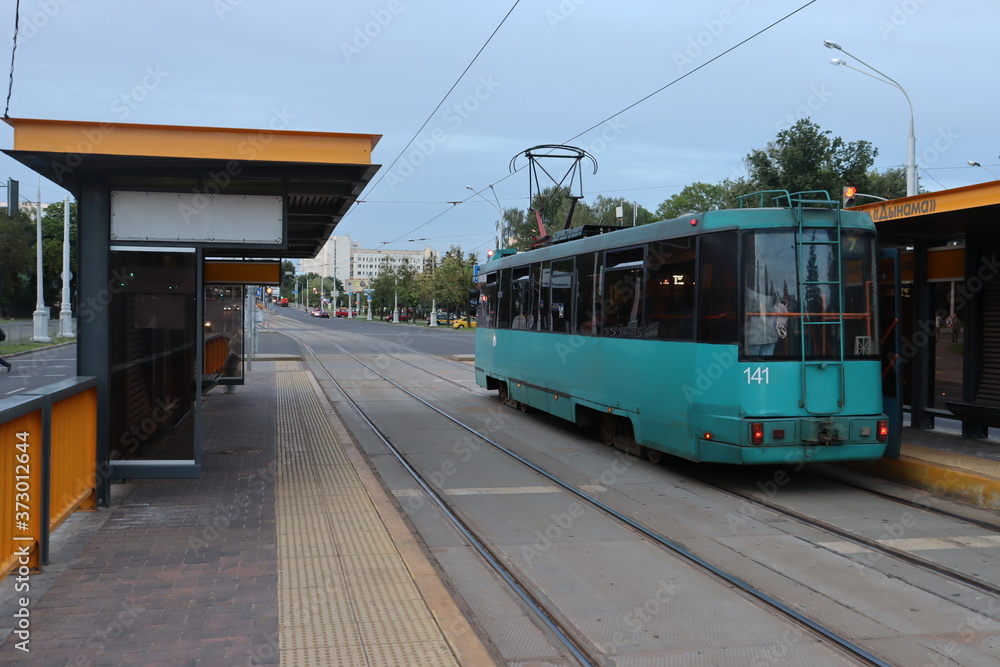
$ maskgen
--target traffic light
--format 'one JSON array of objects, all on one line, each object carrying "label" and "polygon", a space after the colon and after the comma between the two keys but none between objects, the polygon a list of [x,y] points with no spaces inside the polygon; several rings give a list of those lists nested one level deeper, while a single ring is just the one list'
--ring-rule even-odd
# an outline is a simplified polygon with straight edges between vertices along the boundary
[{"label": "traffic light", "polygon": [[271,288],[269,285],[266,289],[266,291],[267,295],[271,295],[273,292],[272,286]]},{"label": "traffic light", "polygon": [[857,192],[857,188],[853,186],[845,186],[843,189],[843,208],[853,207],[855,204],[855,196]]}]

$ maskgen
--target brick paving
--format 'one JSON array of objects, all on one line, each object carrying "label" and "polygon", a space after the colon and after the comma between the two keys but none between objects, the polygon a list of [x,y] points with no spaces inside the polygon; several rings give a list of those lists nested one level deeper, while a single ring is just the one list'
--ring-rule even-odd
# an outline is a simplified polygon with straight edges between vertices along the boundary
[{"label": "brick paving", "polygon": [[[30,608],[30,654],[16,649],[17,637],[10,634],[0,646],[0,664],[21,663],[43,666],[161,665],[201,667],[278,664],[278,588],[275,504],[275,375],[270,364],[256,365],[246,384],[232,395],[215,389],[204,402],[202,478],[195,480],[140,480],[116,489],[113,505],[87,517],[78,515],[57,531],[80,530],[84,541],[57,574],[45,573],[35,576],[50,579],[40,597],[33,593]],[[12,585],[7,581],[0,602],[6,612],[0,626],[9,628]],[[54,546],[52,557],[54,567],[61,555]],[[100,527],[87,531],[87,524],[96,522]]]}]

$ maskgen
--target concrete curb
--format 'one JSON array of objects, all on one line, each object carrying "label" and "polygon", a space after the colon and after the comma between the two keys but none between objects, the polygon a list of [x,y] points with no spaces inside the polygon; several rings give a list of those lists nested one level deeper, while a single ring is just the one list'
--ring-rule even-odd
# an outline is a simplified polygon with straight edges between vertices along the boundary
[{"label": "concrete curb", "polygon": [[964,470],[940,465],[904,456],[899,459],[882,459],[878,461],[843,463],[845,468],[902,484],[944,496],[957,499],[990,509],[1000,509],[1000,480]]}]

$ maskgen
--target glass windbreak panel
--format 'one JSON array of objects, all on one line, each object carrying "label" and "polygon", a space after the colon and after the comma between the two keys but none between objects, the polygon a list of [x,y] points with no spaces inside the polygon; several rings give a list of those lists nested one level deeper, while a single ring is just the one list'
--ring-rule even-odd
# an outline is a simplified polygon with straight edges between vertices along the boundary
[{"label": "glass windbreak panel", "polygon": [[699,261],[698,298],[698,321],[697,338],[698,342],[736,344],[739,338],[739,326],[737,316],[737,241],[736,232],[723,232],[699,237],[698,242]]},{"label": "glass windbreak panel", "polygon": [[695,290],[695,262],[694,239],[679,239],[675,241],[651,243],[648,250],[646,284],[646,326],[642,335],[646,338],[672,340],[692,340],[694,336]]},{"label": "glass windbreak panel", "polygon": [[595,253],[591,252],[580,255],[576,258],[578,291],[577,298],[575,332],[581,335],[596,335],[597,331],[596,323],[599,312],[596,298],[599,281],[599,271],[595,264]]},{"label": "glass windbreak panel", "polygon": [[531,286],[530,267],[520,267],[512,270],[511,283],[511,311],[512,319],[511,328],[523,330],[532,328],[533,324],[530,313],[531,293]]},{"label": "glass windbreak panel", "polygon": [[567,333],[571,330],[572,316],[572,307],[574,303],[574,280],[575,262],[573,258],[552,262],[550,279],[551,289],[551,330],[555,332]]},{"label": "glass windbreak panel", "polygon": [[478,326],[485,327],[495,327],[497,314],[496,310],[498,291],[498,286],[499,272],[494,272],[486,276],[486,281],[481,287],[480,295],[477,313],[477,320]]},{"label": "glass windbreak panel", "polygon": [[644,257],[644,246],[606,253],[605,262],[602,307],[602,318],[601,336],[634,338],[640,336],[643,323],[642,303],[643,299]]},{"label": "glass windbreak panel", "polygon": [[203,381],[214,382],[225,384],[242,384],[244,377],[243,368],[244,318],[244,293],[242,285],[209,285],[204,288],[204,320]]},{"label": "glass windbreak panel", "polygon": [[111,340],[108,341],[111,361],[109,389],[111,460],[151,461],[172,460],[193,460],[195,439],[194,422],[195,405],[199,392],[196,384],[197,332],[197,253],[172,252],[111,251],[109,258],[111,276],[120,276],[119,290],[109,304]]}]

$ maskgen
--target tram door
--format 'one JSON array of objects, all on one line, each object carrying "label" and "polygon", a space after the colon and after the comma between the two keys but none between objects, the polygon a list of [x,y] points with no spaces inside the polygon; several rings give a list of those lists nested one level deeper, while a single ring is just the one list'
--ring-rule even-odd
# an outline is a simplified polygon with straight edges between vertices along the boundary
[{"label": "tram door", "polygon": [[904,365],[899,363],[899,352],[901,344],[900,326],[902,309],[899,253],[897,248],[888,248],[880,250],[878,277],[880,346],[882,362],[883,411],[888,417],[889,431],[885,458],[898,459],[900,455],[903,398],[902,389],[902,371]]}]

